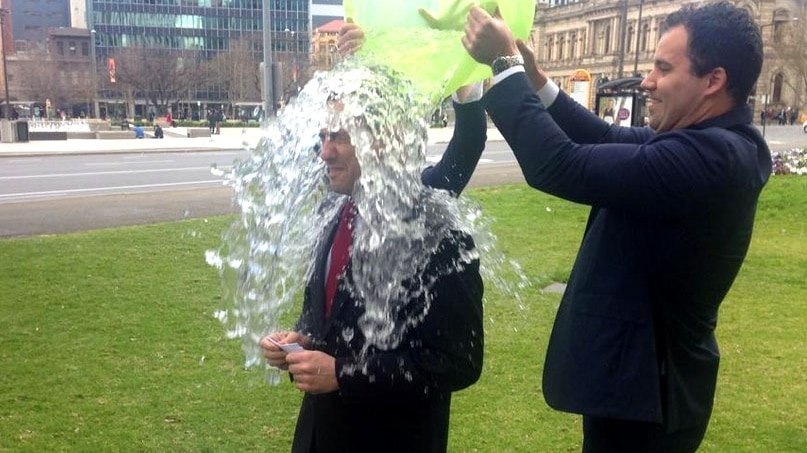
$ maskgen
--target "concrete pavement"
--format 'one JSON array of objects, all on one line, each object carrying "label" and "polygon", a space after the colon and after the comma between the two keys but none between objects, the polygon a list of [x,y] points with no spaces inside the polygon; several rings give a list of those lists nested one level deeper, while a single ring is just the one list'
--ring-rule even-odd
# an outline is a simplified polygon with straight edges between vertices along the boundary
[{"label": "concrete pavement", "polygon": [[[242,149],[246,146],[254,148],[263,135],[263,130],[259,128],[221,128],[221,134],[208,137],[187,138],[187,128],[165,128],[165,139],[146,138],[142,139],[88,139],[44,140],[9,143],[0,143],[0,157],[13,157],[39,155],[57,155],[107,153],[171,152],[180,151],[213,151],[225,149]],[[450,126],[445,128],[429,128],[429,144],[448,143],[454,128]],[[502,140],[500,133],[494,127],[488,127],[488,140]]]}]

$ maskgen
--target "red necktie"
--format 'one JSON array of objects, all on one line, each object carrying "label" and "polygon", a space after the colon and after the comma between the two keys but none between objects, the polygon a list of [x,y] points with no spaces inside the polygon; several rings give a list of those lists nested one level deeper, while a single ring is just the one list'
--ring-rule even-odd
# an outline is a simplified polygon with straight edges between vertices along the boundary
[{"label": "red necktie", "polygon": [[325,286],[325,317],[329,317],[338,284],[340,274],[341,275],[348,263],[350,255],[350,248],[353,239],[352,234],[353,224],[353,220],[356,214],[352,201],[348,201],[344,206],[341,212],[338,228],[332,245],[330,265],[327,275]]}]

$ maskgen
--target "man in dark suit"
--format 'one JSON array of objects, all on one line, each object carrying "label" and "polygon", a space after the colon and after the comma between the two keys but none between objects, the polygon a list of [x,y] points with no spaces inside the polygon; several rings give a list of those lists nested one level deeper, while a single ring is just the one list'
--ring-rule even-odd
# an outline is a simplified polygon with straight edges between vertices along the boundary
[{"label": "man in dark suit", "polygon": [[[386,242],[405,239],[392,230],[384,233],[384,240],[377,250],[361,240],[367,230],[384,231],[384,217],[363,209],[386,209],[385,204],[367,203],[368,189],[359,182],[364,178],[373,179],[373,174],[364,174],[355,142],[347,129],[321,130],[320,157],[325,164],[331,191],[347,196],[330,200],[342,204],[339,216],[325,229],[305,291],[302,313],[294,331],[272,333],[260,342],[269,365],[288,370],[297,388],[305,392],[294,436],[292,452],[443,452],[447,449],[451,393],[472,385],[480,376],[483,356],[482,283],[474,253],[473,240],[466,234],[449,226],[436,200],[453,200],[449,197],[429,198],[432,189],[419,190],[409,208],[384,214],[400,217],[407,228],[425,221],[424,238],[407,242],[406,256],[401,268],[412,268],[408,276],[401,281],[383,281],[388,265],[403,257],[384,254]],[[424,186],[439,187],[458,195],[467,183],[485,144],[484,113],[478,101],[458,107],[457,130],[441,162],[421,173]],[[374,293],[373,284],[401,289],[385,302],[396,337],[389,341],[378,341],[372,328],[367,328],[367,317]],[[383,91],[373,105],[363,105],[363,110],[380,116],[397,118],[396,126],[413,134],[426,125],[413,114],[382,100],[396,93]],[[362,151],[372,156],[393,159],[406,150],[388,146],[406,134],[385,137],[373,131],[373,145]],[[329,107],[341,113],[350,94],[336,98]],[[365,82],[377,89],[389,81],[368,74]],[[349,249],[340,248],[344,235],[357,238]],[[295,342],[305,350],[294,352],[283,351]],[[384,269],[368,269],[368,263],[382,263]],[[359,122],[367,127],[374,122],[362,118]]]},{"label": "man in dark suit", "polygon": [[537,189],[592,207],[583,240],[558,311],[548,347],[543,377],[543,393],[552,408],[583,415],[583,452],[691,452],[697,449],[709,424],[720,357],[714,334],[720,305],[740,269],[750,243],[757,199],[772,170],[769,148],[752,123],[752,109],[745,104],[762,65],[762,45],[759,29],[745,10],[723,1],[698,8],[687,7],[667,17],[655,55],[654,67],[641,84],[648,96],[649,128],[612,127],[561,92],[537,67],[533,53],[523,42],[516,42],[503,20],[475,7],[470,11],[463,43],[473,58],[494,68],[494,85],[481,101],[513,150],[528,183]]}]

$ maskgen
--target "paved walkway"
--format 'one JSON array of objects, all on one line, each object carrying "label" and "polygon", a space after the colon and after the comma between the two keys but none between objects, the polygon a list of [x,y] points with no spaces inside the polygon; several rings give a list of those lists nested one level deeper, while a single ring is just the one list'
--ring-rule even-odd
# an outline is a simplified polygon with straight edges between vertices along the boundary
[{"label": "paved walkway", "polygon": [[[221,134],[208,137],[187,138],[187,128],[166,128],[164,139],[145,138],[141,139],[80,139],[33,141],[9,143],[0,143],[0,157],[45,155],[103,153],[162,152],[195,150],[202,151],[212,151],[226,149],[240,149],[246,146],[255,147],[264,132],[259,128],[221,128]],[[429,144],[447,143],[450,139],[453,131],[452,127],[429,129]],[[488,140],[502,140],[501,134],[493,127],[488,129]]]}]

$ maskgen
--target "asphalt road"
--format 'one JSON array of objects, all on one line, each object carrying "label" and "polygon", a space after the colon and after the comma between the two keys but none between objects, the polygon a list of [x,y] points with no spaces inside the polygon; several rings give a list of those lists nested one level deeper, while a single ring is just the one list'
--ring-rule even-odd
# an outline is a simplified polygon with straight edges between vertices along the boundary
[{"label": "asphalt road", "polygon": [[[101,192],[85,196],[77,196],[24,199],[16,201],[0,203],[0,237],[14,237],[59,234],[129,225],[147,224],[193,218],[201,218],[238,212],[232,201],[232,192],[230,188],[217,186],[185,189],[161,189],[110,194]],[[500,163],[487,163],[479,167],[472,178],[469,187],[474,187],[523,182],[523,176],[513,160]],[[499,147],[507,145],[500,143]]]}]

